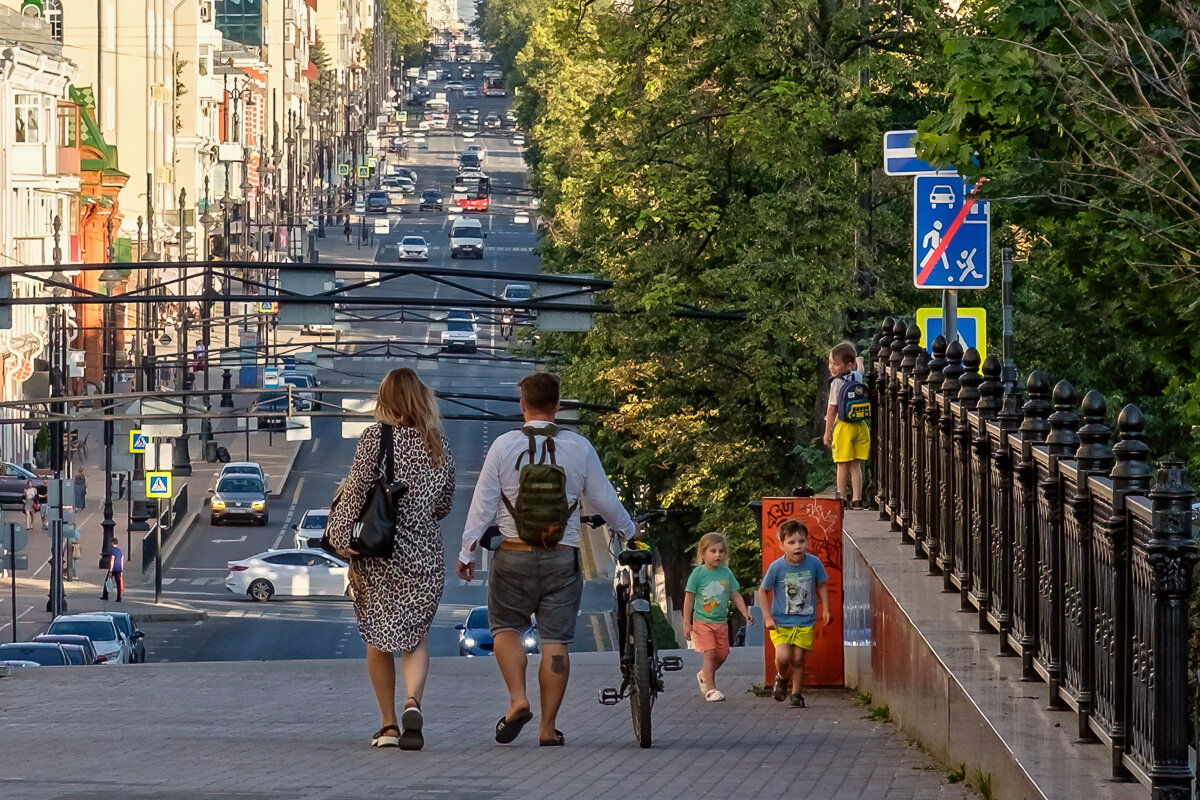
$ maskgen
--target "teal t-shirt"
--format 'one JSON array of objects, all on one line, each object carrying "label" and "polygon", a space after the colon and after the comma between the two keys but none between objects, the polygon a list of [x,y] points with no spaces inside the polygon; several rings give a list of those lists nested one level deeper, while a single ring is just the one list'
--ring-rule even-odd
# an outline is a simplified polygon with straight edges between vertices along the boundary
[{"label": "teal t-shirt", "polygon": [[723,623],[728,621],[732,593],[741,587],[730,569],[723,565],[712,571],[703,565],[698,565],[688,577],[685,591],[695,595],[693,618],[700,621],[718,623]]}]

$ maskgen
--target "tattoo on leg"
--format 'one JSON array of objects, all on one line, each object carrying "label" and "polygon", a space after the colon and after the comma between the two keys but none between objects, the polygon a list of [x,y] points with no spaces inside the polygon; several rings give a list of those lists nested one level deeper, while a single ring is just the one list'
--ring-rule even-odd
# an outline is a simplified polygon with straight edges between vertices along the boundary
[{"label": "tattoo on leg", "polygon": [[565,657],[561,655],[554,655],[551,659],[551,669],[554,674],[563,674],[566,670],[566,666]]}]

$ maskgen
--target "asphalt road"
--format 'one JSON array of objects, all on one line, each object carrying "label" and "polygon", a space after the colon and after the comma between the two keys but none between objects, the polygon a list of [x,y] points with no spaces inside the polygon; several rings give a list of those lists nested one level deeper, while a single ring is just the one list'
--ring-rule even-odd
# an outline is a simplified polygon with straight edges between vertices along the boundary
[{"label": "asphalt road", "polygon": [[[295,600],[278,598],[263,604],[229,594],[223,584],[226,563],[274,548],[293,546],[291,527],[308,508],[327,505],[339,480],[345,476],[357,440],[341,438],[341,420],[314,417],[312,440],[303,445],[282,496],[269,502],[268,527],[211,527],[205,515],[175,553],[164,580],[167,596],[207,610],[208,619],[194,623],[145,623],[149,661],[180,661],[362,658],[365,653],[348,599]],[[430,244],[430,265],[534,274],[541,268],[534,252],[536,211],[527,223],[513,221],[517,212],[528,208],[526,199],[494,194],[491,213],[479,215],[487,235],[483,260],[451,260],[448,241],[449,213],[419,212],[411,199],[399,214],[391,213],[391,232],[374,238],[374,247],[357,251],[344,245],[326,247],[321,262],[338,261],[338,275],[350,283],[372,267],[368,261],[395,262],[397,241],[404,235],[423,235]],[[497,360],[488,354],[505,355],[506,343],[495,324],[483,322],[478,355],[443,355],[436,359],[345,357],[320,373],[325,400],[334,402],[341,388],[375,388],[386,371],[399,366],[413,366],[434,390],[516,395],[515,383],[533,367],[528,362]],[[442,523],[447,563],[447,585],[431,636],[433,655],[457,655],[457,632],[454,628],[473,606],[486,603],[486,562],[473,583],[465,586],[453,572],[473,487],[487,449],[496,436],[517,426],[508,422],[446,420],[445,429],[456,463],[458,485],[453,512]],[[425,342],[424,353],[436,352],[441,330],[436,314],[389,314],[380,322],[369,308],[356,307],[349,335],[354,340]],[[459,152],[469,142],[459,135],[429,134],[428,148],[416,150],[405,164],[418,172],[417,191],[433,185],[450,190]],[[485,169],[495,184],[523,185],[525,164],[506,135],[477,137],[490,151]],[[432,297],[452,308],[455,299],[469,296],[463,288],[411,277],[388,280],[363,295]],[[594,585],[586,590],[584,614],[607,613],[612,603],[607,585]],[[464,100],[451,98],[451,116],[460,106],[477,106],[482,115],[507,108],[505,99]],[[581,618],[576,650],[597,649],[592,625]],[[481,401],[477,408],[504,414],[517,413],[516,402]],[[499,293],[505,282],[498,279],[473,288]],[[443,413],[466,410],[442,401]]]}]

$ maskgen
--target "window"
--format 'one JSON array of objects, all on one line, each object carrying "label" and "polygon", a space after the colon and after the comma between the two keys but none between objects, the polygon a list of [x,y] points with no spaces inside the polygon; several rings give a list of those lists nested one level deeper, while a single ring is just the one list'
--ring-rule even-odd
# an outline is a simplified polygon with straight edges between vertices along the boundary
[{"label": "window", "polygon": [[266,557],[262,559],[265,562],[280,566],[307,566],[307,556],[302,553],[291,552],[293,553],[283,553]]},{"label": "window", "polygon": [[42,141],[41,111],[42,107],[40,95],[32,94],[17,94],[15,98],[16,119],[15,141],[22,143],[38,143]]},{"label": "window", "polygon": [[63,39],[63,16],[61,0],[47,0],[46,7],[46,18],[50,26],[52,38],[56,41],[61,43]]}]

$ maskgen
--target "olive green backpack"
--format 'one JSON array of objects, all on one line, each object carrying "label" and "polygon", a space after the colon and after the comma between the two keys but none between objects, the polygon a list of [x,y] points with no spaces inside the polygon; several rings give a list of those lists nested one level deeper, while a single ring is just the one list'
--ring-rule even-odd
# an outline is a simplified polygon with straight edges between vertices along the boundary
[{"label": "olive green backpack", "polygon": [[[556,425],[543,426],[526,426],[521,429],[529,439],[529,448],[518,456],[515,468],[520,470],[518,494],[514,504],[501,493],[501,498],[514,520],[518,535],[522,541],[539,548],[549,549],[561,541],[568,521],[578,506],[578,501],[568,504],[567,491],[567,478],[564,469],[556,463],[554,438],[560,429]],[[544,439],[538,456],[537,436]],[[527,456],[529,462],[522,467],[522,462]]]}]

